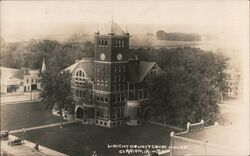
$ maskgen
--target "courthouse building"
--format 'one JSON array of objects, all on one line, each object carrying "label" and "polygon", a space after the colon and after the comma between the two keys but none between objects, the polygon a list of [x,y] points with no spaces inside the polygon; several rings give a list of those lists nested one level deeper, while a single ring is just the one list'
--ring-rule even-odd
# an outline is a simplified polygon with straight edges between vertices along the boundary
[{"label": "courthouse building", "polygon": [[149,97],[149,92],[147,88],[147,83],[155,76],[161,72],[161,70],[155,62],[148,62],[140,60],[137,55],[129,59],[129,38],[132,36],[127,32],[123,31],[119,25],[112,21],[103,29],[94,34],[94,58],[85,58],[78,60],[72,65],[67,68],[72,74],[72,87],[75,103],[75,111],[74,118],[86,124],[94,124],[106,127],[111,127],[120,125],[125,123],[131,125],[140,125],[142,119],[151,117],[152,109],[147,104]]}]

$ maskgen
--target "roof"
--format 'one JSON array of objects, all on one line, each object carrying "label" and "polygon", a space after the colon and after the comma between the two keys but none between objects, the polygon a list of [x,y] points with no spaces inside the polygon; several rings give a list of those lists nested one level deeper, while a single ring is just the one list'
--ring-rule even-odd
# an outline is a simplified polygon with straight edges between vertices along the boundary
[{"label": "roof", "polygon": [[125,33],[123,29],[113,20],[111,21],[110,22],[100,29],[100,34],[109,34],[111,33],[115,35],[125,35]]},{"label": "roof", "polygon": [[35,69],[23,68],[19,69],[11,68],[0,66],[0,71],[1,83],[4,84],[16,84],[20,82],[24,77],[24,75],[37,74],[41,73],[39,72],[40,71]]},{"label": "roof", "polygon": [[129,64],[128,68],[129,66],[128,72],[129,78],[131,82],[138,82],[143,81],[143,80],[149,72],[154,66],[159,69],[160,69],[158,65],[157,66],[156,62],[151,62],[136,60],[130,60]]},{"label": "roof", "polygon": [[0,73],[1,79],[4,78],[16,78],[21,69],[8,68],[6,67],[0,66],[0,70],[1,68]]},{"label": "roof", "polygon": [[83,59],[78,61],[65,69],[66,70],[70,71],[70,73],[74,73],[75,72],[77,68],[79,68],[83,69],[87,76],[88,77],[91,79],[93,79],[93,58],[85,58]]},{"label": "roof", "polygon": [[[130,82],[138,82],[143,81],[143,80],[153,67],[155,67],[160,70],[159,66],[154,62],[149,62],[137,60],[130,60],[128,66],[128,77]],[[70,73],[74,74],[75,71],[79,68],[83,69],[87,76],[88,77],[91,79],[93,79],[94,75],[93,70],[94,66],[93,65],[93,58],[85,58],[79,61],[78,61],[65,69],[66,70],[70,71]]]}]

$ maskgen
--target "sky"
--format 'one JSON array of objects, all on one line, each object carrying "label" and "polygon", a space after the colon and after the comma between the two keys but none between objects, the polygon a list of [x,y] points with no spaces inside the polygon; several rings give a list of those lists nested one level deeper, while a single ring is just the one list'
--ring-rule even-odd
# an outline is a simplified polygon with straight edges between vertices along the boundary
[{"label": "sky", "polygon": [[212,27],[221,30],[235,33],[238,35],[243,35],[248,28],[248,13],[249,15],[248,1],[241,0],[237,1],[233,1],[225,0],[217,1],[179,0],[175,1],[171,0],[160,0],[156,1],[150,0],[137,0],[133,1],[131,0],[127,1],[123,0],[113,1],[102,1],[98,0],[90,1],[85,0],[81,1],[77,0],[71,0],[59,1],[53,0],[55,1],[1,1],[1,36],[7,36],[14,33],[21,35],[27,33],[27,31],[36,33],[42,30],[42,28],[47,29],[51,27],[57,27],[59,23],[62,24],[86,22],[95,23],[105,23],[109,21],[113,18],[119,23],[138,23],[145,24],[168,25],[168,24],[175,25],[192,25],[197,27],[202,26]]}]

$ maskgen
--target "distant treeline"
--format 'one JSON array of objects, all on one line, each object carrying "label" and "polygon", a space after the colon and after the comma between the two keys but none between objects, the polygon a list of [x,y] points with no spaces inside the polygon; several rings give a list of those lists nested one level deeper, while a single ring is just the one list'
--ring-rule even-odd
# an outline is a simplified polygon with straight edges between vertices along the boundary
[{"label": "distant treeline", "polygon": [[33,40],[20,42],[10,43],[6,43],[2,39],[1,46],[1,50],[0,65],[3,66],[13,68],[21,68],[23,67],[37,69],[41,69],[42,61],[44,57],[48,68],[57,67],[63,69],[73,64],[75,61],[80,59],[84,57],[93,57],[93,52],[94,46],[92,42],[88,41],[79,43],[75,42],[64,42],[64,43],[53,40]]},{"label": "distant treeline", "polygon": [[159,30],[161,31],[158,31],[156,35],[157,35],[157,39],[162,40],[178,41],[200,41],[201,39],[201,35],[194,33],[190,33],[190,34],[178,32],[170,33],[166,33],[165,31]]}]

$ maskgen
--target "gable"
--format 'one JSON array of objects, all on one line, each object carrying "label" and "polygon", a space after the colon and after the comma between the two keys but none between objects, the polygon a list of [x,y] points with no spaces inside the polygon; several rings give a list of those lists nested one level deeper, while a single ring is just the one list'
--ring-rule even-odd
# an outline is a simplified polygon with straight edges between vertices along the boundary
[{"label": "gable", "polygon": [[93,59],[84,59],[82,60],[81,60],[70,66],[65,69],[67,71],[71,71],[69,72],[73,75],[71,76],[75,76],[77,72],[78,71],[82,71],[80,72],[84,73],[84,77],[88,78],[93,79]]}]

